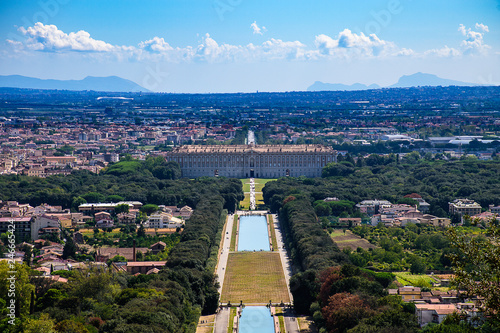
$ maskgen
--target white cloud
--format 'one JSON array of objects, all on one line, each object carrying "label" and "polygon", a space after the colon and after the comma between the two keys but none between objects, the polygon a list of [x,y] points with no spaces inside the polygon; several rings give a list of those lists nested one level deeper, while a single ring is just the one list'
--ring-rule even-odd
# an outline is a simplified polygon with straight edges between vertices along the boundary
[{"label": "white cloud", "polygon": [[466,38],[460,44],[463,54],[467,55],[472,54],[486,54],[491,47],[483,42],[484,33],[489,32],[489,27],[483,24],[476,23],[475,28],[482,31],[482,32],[472,30],[471,28],[466,29],[466,28],[462,23],[457,30]]},{"label": "white cloud", "polygon": [[454,48],[451,48],[446,45],[442,48],[438,49],[434,49],[428,50],[424,52],[424,56],[447,57],[453,57],[460,56],[462,53],[458,50]]},{"label": "white cloud", "polygon": [[305,45],[298,41],[290,41],[288,42],[273,38],[263,43],[255,50],[259,53],[260,51],[260,58],[269,59],[267,60],[276,59],[283,59],[294,60],[303,58],[305,54]]},{"label": "white cloud", "polygon": [[154,37],[153,39],[149,40],[139,43],[139,48],[140,48],[149,52],[159,53],[162,52],[171,51],[174,49],[166,42],[165,42],[164,38]]},{"label": "white cloud", "polygon": [[331,37],[323,34],[316,36],[315,40],[315,44],[320,54],[326,56],[333,56],[350,57],[354,55],[359,56],[371,57],[403,55],[409,55],[414,52],[410,49],[400,49],[392,42],[382,40],[374,34],[366,35],[362,32],[357,34],[348,29],[345,29],[341,32],[340,32],[337,39]]},{"label": "white cloud", "polygon": [[489,30],[488,26],[485,25],[481,23],[482,24],[477,23],[476,22],[475,27],[478,30],[482,30],[484,32],[489,32]]},{"label": "white cloud", "polygon": [[[45,25],[37,21],[33,27],[28,27],[28,30],[22,27],[18,30],[28,38],[22,45],[31,50],[55,52],[60,51],[76,51],[99,52],[109,52],[115,50],[114,46],[105,42],[91,38],[89,33],[83,30],[67,34],[60,30],[54,25]],[[21,46],[21,42],[8,41],[12,44],[17,46]]]},{"label": "white cloud", "polygon": [[[465,37],[459,47],[455,48],[446,46],[417,53],[411,49],[398,47],[394,42],[381,39],[375,34],[355,33],[348,29],[344,29],[335,38],[324,34],[317,35],[312,46],[308,46],[299,41],[288,41],[272,38],[260,44],[235,45],[218,42],[207,33],[202,38],[198,45],[179,47],[171,46],[164,38],[156,36],[148,40],[143,41],[134,46],[116,46],[101,40],[93,39],[88,32],[82,31],[66,33],[60,30],[54,25],[45,25],[39,22],[32,27],[25,28],[21,27],[19,31],[26,36],[25,40],[17,41],[7,40],[14,52],[9,53],[13,56],[18,55],[18,51],[25,52],[41,51],[62,53],[67,52],[77,52],[99,58],[137,61],[146,60],[176,63],[197,62],[219,63],[224,62],[248,62],[282,60],[295,61],[312,61],[320,59],[339,58],[344,59],[365,58],[412,57],[456,57],[469,54],[486,54],[490,46],[486,45],[483,40],[484,34],[489,31],[489,27],[481,23],[476,23],[474,31],[461,24],[457,30]],[[256,34],[261,34],[265,31],[265,27],[259,27],[255,21],[251,26]]]},{"label": "white cloud", "polygon": [[266,27],[264,26],[263,25],[261,29],[257,24],[255,20],[251,25],[250,25],[253,30],[253,34],[256,34],[263,35],[264,32],[267,31]]}]

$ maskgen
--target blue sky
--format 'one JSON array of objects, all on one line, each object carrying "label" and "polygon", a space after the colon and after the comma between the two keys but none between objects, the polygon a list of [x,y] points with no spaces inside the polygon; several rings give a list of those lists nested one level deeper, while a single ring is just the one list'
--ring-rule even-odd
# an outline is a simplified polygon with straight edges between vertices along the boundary
[{"label": "blue sky", "polygon": [[115,75],[132,80],[153,91],[176,92],[235,92],[304,90],[315,81],[351,84],[357,82],[368,84],[391,85],[402,75],[418,72],[427,72],[446,78],[484,84],[500,84],[500,0],[387,0],[317,1],[289,0],[285,1],[237,0],[42,0],[38,1],[16,0],[1,0],[0,7],[0,74],[18,74],[42,78],[81,79],[88,75],[97,76]]}]

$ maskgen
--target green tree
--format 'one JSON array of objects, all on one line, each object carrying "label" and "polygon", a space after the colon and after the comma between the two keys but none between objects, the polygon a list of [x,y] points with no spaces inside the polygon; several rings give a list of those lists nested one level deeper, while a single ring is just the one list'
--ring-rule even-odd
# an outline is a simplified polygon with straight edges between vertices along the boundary
[{"label": "green tree", "polygon": [[158,206],[153,204],[146,204],[140,208],[141,212],[146,213],[148,215],[150,215],[155,212],[158,211]]},{"label": "green tree", "polygon": [[144,225],[142,223],[139,228],[137,230],[137,236],[140,237],[144,237],[146,236],[145,229]]},{"label": "green tree", "polygon": [[[6,301],[10,301],[10,299],[15,299],[17,317],[23,318],[29,314],[31,297],[31,292],[35,290],[34,285],[30,283],[29,278],[32,269],[24,264],[14,263],[12,267],[7,261],[0,261],[0,299]],[[9,297],[10,282],[14,276],[15,286],[15,298]],[[5,310],[2,307],[0,311]]]},{"label": "green tree", "polygon": [[125,204],[121,204],[116,206],[114,212],[117,214],[124,213],[128,213],[129,211],[129,205]]},{"label": "green tree", "polygon": [[[487,314],[500,321],[500,314],[498,310],[500,306],[500,253],[498,244],[500,244],[500,222],[493,217],[486,222],[486,231],[483,237],[474,237],[474,235],[460,232],[455,228],[448,228],[447,235],[450,241],[451,247],[455,250],[449,254],[455,275],[454,282],[459,290],[465,290],[469,296],[480,296],[478,299],[479,305]],[[474,224],[480,221],[473,221]]]},{"label": "green tree", "polygon": [[55,324],[54,322],[47,313],[42,313],[39,318],[40,319],[36,319],[28,318],[23,325],[23,333],[53,333],[55,332],[54,328]]},{"label": "green tree", "polygon": [[410,267],[410,272],[413,274],[422,274],[425,272],[426,266],[424,262],[419,258],[416,258]]},{"label": "green tree", "polygon": [[25,262],[27,266],[31,266],[32,252],[32,247],[29,245],[24,245],[22,250],[25,252],[23,261]]},{"label": "green tree", "polygon": [[74,240],[70,237],[67,237],[67,240],[65,246],[64,244],[63,252],[63,256],[62,254],[63,259],[72,258],[76,259],[76,252],[77,248],[73,241]]},{"label": "green tree", "polygon": [[73,208],[73,210],[78,211],[78,207],[83,204],[87,203],[87,200],[80,196],[73,198],[71,208]]}]

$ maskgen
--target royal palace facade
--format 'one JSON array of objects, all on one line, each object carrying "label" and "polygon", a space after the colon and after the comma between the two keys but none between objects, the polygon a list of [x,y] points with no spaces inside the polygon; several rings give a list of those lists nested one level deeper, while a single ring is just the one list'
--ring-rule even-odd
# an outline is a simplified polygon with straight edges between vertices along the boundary
[{"label": "royal palace facade", "polygon": [[260,178],[276,178],[286,176],[296,177],[300,176],[315,177],[321,176],[322,168],[327,164],[336,160],[336,151],[329,147],[318,145],[214,145],[207,146],[195,145],[186,145],[175,148],[165,154],[166,160],[178,162],[182,171],[182,176],[192,178],[203,176],[221,176],[239,178],[255,177]]}]

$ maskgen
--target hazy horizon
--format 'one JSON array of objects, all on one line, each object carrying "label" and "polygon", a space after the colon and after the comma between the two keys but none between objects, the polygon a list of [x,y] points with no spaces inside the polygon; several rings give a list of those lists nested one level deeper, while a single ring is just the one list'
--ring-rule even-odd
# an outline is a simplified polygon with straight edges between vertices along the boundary
[{"label": "hazy horizon", "polygon": [[21,75],[45,79],[78,80],[90,76],[116,76],[133,81],[147,89],[157,92],[187,93],[279,91],[301,91],[317,81],[350,85],[356,83],[386,86],[396,83],[401,76],[422,72],[436,75],[441,78],[479,84],[500,85],[500,2],[496,0],[472,1],[465,0],[421,1],[400,0],[378,1],[358,0],[347,3],[330,1],[303,2],[223,0],[206,1],[194,0],[189,2],[176,0],[167,2],[50,0],[34,3],[23,1],[4,0],[0,5],[0,75]]}]

